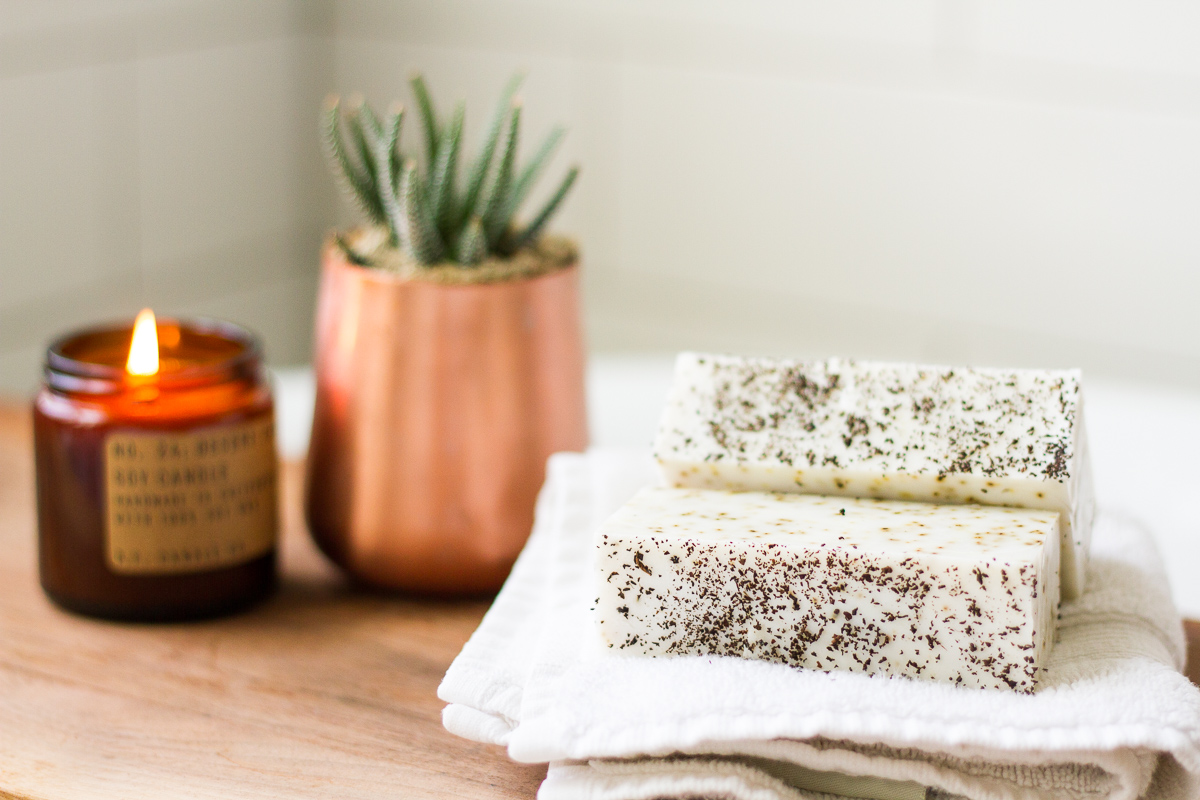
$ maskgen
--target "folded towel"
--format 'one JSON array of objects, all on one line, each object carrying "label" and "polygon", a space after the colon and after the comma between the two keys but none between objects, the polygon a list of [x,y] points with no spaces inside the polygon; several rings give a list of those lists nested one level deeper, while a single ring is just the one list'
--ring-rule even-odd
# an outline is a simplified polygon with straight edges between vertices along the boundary
[{"label": "folded towel", "polygon": [[594,451],[553,456],[538,504],[534,533],[495,603],[451,667],[440,688],[446,729],[470,739],[506,745],[512,759],[551,764],[540,799],[595,798],[723,797],[756,800],[850,796],[882,798],[930,797],[981,800],[1193,800],[1200,797],[1200,692],[1181,674],[1186,643],[1152,538],[1133,521],[1104,510],[1096,524],[1087,593],[1062,607],[1059,636],[1040,687],[1033,695],[960,688],[928,681],[799,670],[776,664],[724,657],[636,658],[601,650],[593,621],[592,535],[601,522],[641,487],[657,480],[646,453]]}]

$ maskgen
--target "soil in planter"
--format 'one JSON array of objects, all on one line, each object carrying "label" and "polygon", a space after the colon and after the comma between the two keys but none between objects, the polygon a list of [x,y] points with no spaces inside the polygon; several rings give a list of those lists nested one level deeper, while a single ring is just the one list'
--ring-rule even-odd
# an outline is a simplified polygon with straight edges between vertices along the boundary
[{"label": "soil in planter", "polygon": [[359,228],[348,232],[343,238],[355,262],[408,279],[451,285],[479,284],[503,282],[534,277],[571,266],[578,261],[578,247],[573,240],[560,236],[544,234],[534,246],[520,249],[509,258],[487,257],[477,265],[465,266],[450,261],[431,266],[421,265],[407,257],[403,252],[386,244],[387,230],[374,228]]}]

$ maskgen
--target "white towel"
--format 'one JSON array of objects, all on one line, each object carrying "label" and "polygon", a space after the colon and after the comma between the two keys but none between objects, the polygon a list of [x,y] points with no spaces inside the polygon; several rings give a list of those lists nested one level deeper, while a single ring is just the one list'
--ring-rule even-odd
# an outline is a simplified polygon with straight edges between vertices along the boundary
[{"label": "white towel", "polygon": [[[594,451],[552,457],[530,541],[497,600],[449,670],[439,690],[447,729],[469,739],[505,745],[515,761],[551,763],[540,800],[705,797],[765,800],[842,796],[910,797],[914,787],[932,787],[929,798],[984,800],[1194,800],[1200,797],[1200,692],[1181,674],[1186,643],[1152,539],[1133,522],[1112,513],[1101,514],[1095,532],[1087,593],[1061,609],[1060,634],[1041,685],[1033,695],[959,688],[926,681],[794,669],[777,664],[722,657],[641,658],[617,656],[600,650],[593,620],[592,538],[597,525],[640,488],[657,479],[645,453]],[[849,784],[838,775],[863,776]]]}]

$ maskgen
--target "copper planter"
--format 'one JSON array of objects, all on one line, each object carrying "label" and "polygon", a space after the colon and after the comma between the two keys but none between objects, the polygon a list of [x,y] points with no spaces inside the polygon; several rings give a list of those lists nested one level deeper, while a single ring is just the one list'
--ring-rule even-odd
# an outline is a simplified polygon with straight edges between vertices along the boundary
[{"label": "copper planter", "polygon": [[587,441],[577,267],[572,266],[536,277],[489,284],[447,285],[409,279],[348,264],[336,248],[326,246],[318,304],[315,361],[317,395],[307,470],[306,511],[311,533],[322,550],[357,579],[381,587],[445,594],[491,592],[501,585],[531,530],[534,504],[548,456],[559,450],[583,450]]}]

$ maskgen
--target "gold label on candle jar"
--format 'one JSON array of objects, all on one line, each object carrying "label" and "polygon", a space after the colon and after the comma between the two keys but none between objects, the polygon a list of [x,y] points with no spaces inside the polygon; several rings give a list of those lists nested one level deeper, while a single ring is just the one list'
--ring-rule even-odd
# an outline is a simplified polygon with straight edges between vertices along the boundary
[{"label": "gold label on candle jar", "polygon": [[106,437],[105,454],[107,517],[106,553],[108,566],[117,573],[150,575],[200,572],[239,564],[266,554],[275,546],[277,526],[276,491],[276,464],[273,417],[268,416],[236,425],[182,433],[115,432]]}]

